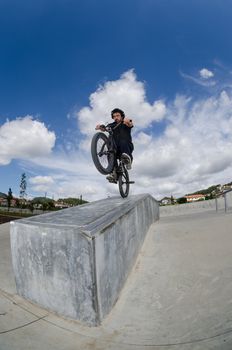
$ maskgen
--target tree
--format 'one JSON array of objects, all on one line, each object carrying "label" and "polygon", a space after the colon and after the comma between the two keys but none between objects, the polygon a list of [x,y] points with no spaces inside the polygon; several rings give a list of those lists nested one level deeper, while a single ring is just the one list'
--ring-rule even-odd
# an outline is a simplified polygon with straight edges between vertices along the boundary
[{"label": "tree", "polygon": [[13,198],[12,192],[11,188],[9,188],[7,197],[8,211],[9,211],[11,205],[11,201]]},{"label": "tree", "polygon": [[27,194],[26,193],[27,183],[26,178],[26,174],[24,173],[23,172],[21,176],[20,189],[20,197],[22,202],[24,202],[24,200]]},{"label": "tree", "polygon": [[27,206],[28,208],[31,212],[32,214],[34,210],[34,206],[32,202],[33,201],[30,201]]},{"label": "tree", "polygon": [[173,195],[171,195],[171,203],[172,205],[175,204]]},{"label": "tree", "polygon": [[55,205],[54,207],[54,200],[50,199],[51,198],[41,197],[36,197],[31,201],[33,202],[31,202],[33,206],[42,207],[43,211],[47,210],[51,210],[54,209]]},{"label": "tree", "polygon": [[179,204],[187,203],[187,199],[184,197],[180,197],[182,198],[178,198],[177,201]]},{"label": "tree", "polygon": [[20,201],[17,197],[15,200],[15,204],[17,208],[20,208]]},{"label": "tree", "polygon": [[78,198],[68,197],[70,198],[62,198],[58,199],[58,203],[61,203],[66,204],[70,206],[75,206],[83,204],[88,203],[88,202],[82,199],[82,195],[81,194],[80,199]]}]

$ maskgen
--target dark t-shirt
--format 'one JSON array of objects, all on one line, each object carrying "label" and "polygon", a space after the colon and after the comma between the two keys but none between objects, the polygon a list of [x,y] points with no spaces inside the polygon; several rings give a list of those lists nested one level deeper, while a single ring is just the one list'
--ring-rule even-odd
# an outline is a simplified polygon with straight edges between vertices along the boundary
[{"label": "dark t-shirt", "polygon": [[115,141],[118,145],[119,140],[124,140],[128,142],[128,143],[132,143],[131,131],[132,127],[128,127],[128,126],[122,123],[119,124],[119,125],[115,122],[111,123],[108,125],[113,129],[113,133]]}]

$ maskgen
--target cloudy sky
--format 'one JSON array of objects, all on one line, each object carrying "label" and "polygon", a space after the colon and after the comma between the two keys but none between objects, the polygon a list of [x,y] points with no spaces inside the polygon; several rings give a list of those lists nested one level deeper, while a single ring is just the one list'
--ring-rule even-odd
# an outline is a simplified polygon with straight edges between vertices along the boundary
[{"label": "cloudy sky", "polygon": [[52,198],[81,197],[90,201],[118,194],[117,185],[109,184],[93,165],[90,153],[90,143],[96,123],[110,121],[110,111],[116,107],[121,108],[134,121],[133,138],[135,147],[133,168],[130,174],[135,183],[131,188],[131,193],[151,193],[157,200],[165,196],[180,196],[213,185],[232,181],[232,43],[230,36],[232,29],[232,3],[228,0],[84,0],[46,0],[34,1],[0,0],[0,192],[7,193],[10,186],[14,195],[18,196],[21,174],[26,172],[28,197],[47,195]]}]

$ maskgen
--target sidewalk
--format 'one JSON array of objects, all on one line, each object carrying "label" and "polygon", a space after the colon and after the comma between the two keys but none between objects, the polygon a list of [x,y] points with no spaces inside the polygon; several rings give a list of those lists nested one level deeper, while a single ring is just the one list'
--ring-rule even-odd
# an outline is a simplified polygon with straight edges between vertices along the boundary
[{"label": "sidewalk", "polygon": [[133,270],[129,277],[118,301],[110,314],[100,327],[88,328],[74,321],[66,320],[26,301],[16,295],[10,256],[9,224],[0,225],[0,350],[78,350],[130,350],[155,349],[206,350],[211,349],[232,350],[232,214],[216,213],[212,210],[203,213],[196,213],[174,217],[165,217],[151,227]]}]

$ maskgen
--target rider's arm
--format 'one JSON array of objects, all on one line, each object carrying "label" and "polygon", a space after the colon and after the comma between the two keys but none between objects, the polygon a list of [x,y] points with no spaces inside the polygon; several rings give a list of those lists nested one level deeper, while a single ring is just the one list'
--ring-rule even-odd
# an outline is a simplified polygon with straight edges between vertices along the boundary
[{"label": "rider's arm", "polygon": [[133,126],[133,122],[132,119],[126,118],[124,118],[123,123],[124,124],[130,128],[134,127]]}]

